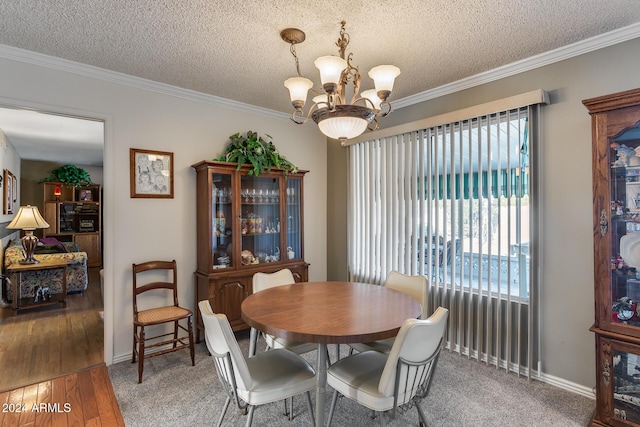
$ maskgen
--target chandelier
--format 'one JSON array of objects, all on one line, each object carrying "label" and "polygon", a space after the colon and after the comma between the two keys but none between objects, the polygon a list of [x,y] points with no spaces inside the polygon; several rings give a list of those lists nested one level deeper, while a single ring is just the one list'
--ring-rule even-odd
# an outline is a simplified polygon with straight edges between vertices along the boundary
[{"label": "chandelier", "polygon": [[[346,21],[341,21],[340,36],[336,43],[339,49],[339,56],[322,56],[314,61],[314,65],[319,69],[322,86],[321,90],[313,90],[313,81],[301,76],[298,59],[295,49],[296,44],[302,43],[305,39],[305,32],[295,28],[287,28],[280,33],[282,39],[291,45],[290,49],[295,61],[298,76],[289,78],[284,82],[284,86],[289,89],[291,102],[294,109],[291,119],[297,124],[303,124],[311,117],[323,134],[344,144],[346,140],[361,135],[366,129],[373,130],[378,128],[377,118],[387,116],[391,110],[391,105],[388,99],[393,88],[394,80],[400,73],[399,67],[391,65],[382,65],[372,68],[367,75],[374,80],[375,89],[370,89],[359,93],[362,77],[358,68],[351,65],[352,53],[345,56],[350,37],[345,31]],[[318,95],[313,98],[313,105],[305,116],[303,110],[309,89]]]}]

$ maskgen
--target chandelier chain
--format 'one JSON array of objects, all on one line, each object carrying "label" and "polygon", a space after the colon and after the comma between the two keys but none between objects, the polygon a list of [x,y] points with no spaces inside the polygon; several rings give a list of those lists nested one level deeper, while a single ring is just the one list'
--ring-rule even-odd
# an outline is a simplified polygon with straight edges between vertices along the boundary
[{"label": "chandelier chain", "polygon": [[295,48],[295,43],[291,43],[290,47],[290,51],[293,56],[295,60],[295,63],[298,76],[301,77],[301,73],[300,70],[298,57]]}]

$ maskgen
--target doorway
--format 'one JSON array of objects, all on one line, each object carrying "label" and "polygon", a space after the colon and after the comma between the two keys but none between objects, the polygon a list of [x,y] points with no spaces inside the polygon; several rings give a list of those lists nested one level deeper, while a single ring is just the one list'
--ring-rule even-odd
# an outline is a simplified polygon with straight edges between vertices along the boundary
[{"label": "doorway", "polygon": [[[100,267],[87,267],[88,284],[86,291],[68,295],[66,307],[39,308],[25,311],[14,317],[12,308],[0,308],[0,341],[6,344],[0,352],[0,364],[9,375],[4,375],[0,381],[0,391],[8,390],[105,363],[105,341],[104,302],[101,286]],[[106,118],[91,118],[78,111],[50,112],[38,107],[20,107],[0,104],[0,146],[0,166],[4,169],[11,165],[12,172],[18,176],[19,205],[32,204],[42,209],[43,197],[42,184],[38,181],[48,176],[54,167],[66,164],[74,164],[88,170],[94,183],[103,184],[104,178],[103,166],[106,132]],[[8,235],[2,239],[3,250],[17,234]],[[0,221],[0,228],[4,229],[12,215],[4,215]],[[104,203],[99,207],[104,210]]]}]

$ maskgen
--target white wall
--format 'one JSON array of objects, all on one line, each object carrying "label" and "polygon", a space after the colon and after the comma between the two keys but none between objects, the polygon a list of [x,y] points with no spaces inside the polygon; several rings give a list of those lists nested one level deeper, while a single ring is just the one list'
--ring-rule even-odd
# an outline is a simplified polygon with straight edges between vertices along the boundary
[{"label": "white wall", "polygon": [[[124,360],[130,355],[132,326],[131,289],[131,264],[151,259],[177,259],[181,285],[179,297],[182,305],[194,308],[193,273],[196,267],[195,188],[195,172],[190,166],[198,161],[218,157],[232,134],[250,130],[271,135],[278,150],[301,169],[310,170],[305,179],[305,259],[310,263],[309,280],[326,280],[326,140],[313,125],[297,126],[284,116],[252,109],[239,110],[234,103],[224,103],[213,98],[160,86],[147,82],[144,86],[154,90],[141,89],[137,80],[124,77],[117,82],[85,76],[97,74],[92,69],[21,52],[29,61],[52,66],[37,65],[0,56],[0,103],[29,107],[105,120],[104,199],[105,334],[106,362]],[[175,173],[174,199],[130,199],[129,194],[129,151],[130,147],[174,152]]]}]

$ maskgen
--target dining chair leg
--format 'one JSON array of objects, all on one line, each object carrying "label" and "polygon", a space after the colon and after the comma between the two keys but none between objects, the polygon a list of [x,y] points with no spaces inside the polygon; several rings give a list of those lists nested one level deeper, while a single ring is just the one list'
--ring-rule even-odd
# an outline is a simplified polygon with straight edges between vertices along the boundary
[{"label": "dining chair leg", "polygon": [[376,414],[379,418],[381,427],[386,427],[387,423],[386,422],[386,417],[385,412],[376,412]]},{"label": "dining chair leg", "polygon": [[288,398],[289,402],[289,421],[292,421],[293,419],[293,396],[292,396]]},{"label": "dining chair leg", "polygon": [[420,402],[415,402],[416,409],[417,409],[420,420],[420,427],[426,427],[427,423],[425,414],[419,403]]},{"label": "dining chair leg", "polygon": [[315,422],[312,404],[311,397],[311,395],[309,391],[308,390],[305,394],[308,408],[311,420],[311,425],[314,426],[315,426]]},{"label": "dining chair leg", "polygon": [[257,329],[256,329],[252,327],[250,330],[249,352],[249,357],[251,357],[255,356],[257,343],[258,341],[258,334],[259,336]]},{"label": "dining chair leg", "polygon": [[228,395],[224,405],[220,416],[217,425],[217,427],[221,427],[222,423],[222,422],[227,411],[230,403],[231,401],[231,397],[229,396]]},{"label": "dining chair leg", "polygon": [[177,344],[178,334],[178,320],[177,320],[175,321],[174,322],[174,327],[173,344],[173,348],[176,348]]},{"label": "dining chair leg", "polygon": [[195,349],[193,333],[193,323],[191,318],[188,318],[188,334],[189,338],[190,352],[192,364],[192,366],[195,366]]},{"label": "dining chair leg", "polygon": [[136,340],[137,330],[137,326],[134,325],[133,338],[133,345],[132,358],[131,363],[135,363],[136,361]]},{"label": "dining chair leg", "polygon": [[327,421],[327,427],[330,427],[334,411],[337,401],[338,397],[338,393],[335,389],[334,392],[331,403]]},{"label": "dining chair leg", "polygon": [[246,427],[251,427],[252,423],[253,416],[255,408],[255,406],[250,404],[248,414],[247,416]]},{"label": "dining chair leg", "polygon": [[145,334],[144,327],[140,325],[140,332],[138,338],[138,381],[139,385],[142,381],[142,378],[144,366],[144,361],[145,355],[144,350],[145,344]]}]

